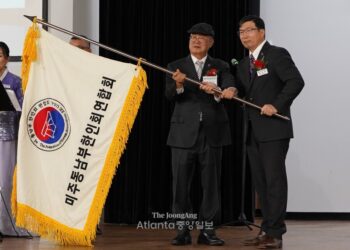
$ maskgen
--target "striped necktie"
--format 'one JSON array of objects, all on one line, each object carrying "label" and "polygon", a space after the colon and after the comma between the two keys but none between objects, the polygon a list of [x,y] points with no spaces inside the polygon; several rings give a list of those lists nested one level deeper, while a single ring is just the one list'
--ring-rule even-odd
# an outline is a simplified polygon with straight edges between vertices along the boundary
[{"label": "striped necktie", "polygon": [[254,62],[255,60],[253,54],[250,54],[249,59],[250,62],[249,67],[249,72],[250,80],[252,79],[254,66]]},{"label": "striped necktie", "polygon": [[203,67],[204,62],[202,61],[197,60],[195,64],[197,65],[197,73],[198,79],[201,79]]}]

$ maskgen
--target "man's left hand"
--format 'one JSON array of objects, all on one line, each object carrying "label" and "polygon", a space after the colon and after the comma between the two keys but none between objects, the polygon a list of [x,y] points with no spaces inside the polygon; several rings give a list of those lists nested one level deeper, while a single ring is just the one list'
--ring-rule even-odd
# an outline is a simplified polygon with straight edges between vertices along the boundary
[{"label": "man's left hand", "polygon": [[276,108],[273,105],[269,104],[265,104],[261,109],[261,115],[264,115],[271,116],[277,113],[278,112]]},{"label": "man's left hand", "polygon": [[237,95],[238,92],[236,88],[232,87],[228,87],[230,88],[227,88],[223,90],[221,95],[220,98],[227,99],[233,99],[233,97]]}]

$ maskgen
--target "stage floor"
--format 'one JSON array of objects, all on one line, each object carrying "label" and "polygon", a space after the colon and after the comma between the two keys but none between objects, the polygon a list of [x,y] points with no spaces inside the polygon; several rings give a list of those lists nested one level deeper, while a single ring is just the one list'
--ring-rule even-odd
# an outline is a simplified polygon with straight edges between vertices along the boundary
[{"label": "stage floor", "polygon": [[[255,236],[259,230],[250,231],[247,227],[241,226],[232,226],[223,227],[217,230],[217,235],[221,238],[225,240],[225,245],[221,247],[213,247],[201,245],[197,245],[198,230],[192,231],[192,245],[184,246],[173,246],[169,243],[175,235],[175,231],[167,230],[136,229],[136,226],[128,226],[109,224],[105,224],[101,226],[103,233],[101,236],[97,236],[95,244],[94,250],[113,250],[117,249],[130,250],[157,249],[162,250],[185,249],[234,249],[245,250],[256,249],[256,247],[248,247],[244,246],[240,243],[244,238]],[[283,250],[346,250],[350,249],[350,221],[287,221],[288,231],[283,240]],[[37,237],[33,239],[4,238],[0,245],[0,249],[13,250],[77,250],[90,249],[85,247],[76,247],[60,246],[49,241]]]}]

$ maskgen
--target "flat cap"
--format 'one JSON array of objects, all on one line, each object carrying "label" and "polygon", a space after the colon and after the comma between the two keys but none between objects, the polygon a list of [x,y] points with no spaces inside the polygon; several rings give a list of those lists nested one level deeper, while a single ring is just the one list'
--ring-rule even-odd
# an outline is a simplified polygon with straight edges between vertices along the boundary
[{"label": "flat cap", "polygon": [[198,23],[194,25],[187,31],[187,32],[191,34],[200,34],[214,37],[215,35],[214,29],[213,28],[210,24],[204,23]]}]

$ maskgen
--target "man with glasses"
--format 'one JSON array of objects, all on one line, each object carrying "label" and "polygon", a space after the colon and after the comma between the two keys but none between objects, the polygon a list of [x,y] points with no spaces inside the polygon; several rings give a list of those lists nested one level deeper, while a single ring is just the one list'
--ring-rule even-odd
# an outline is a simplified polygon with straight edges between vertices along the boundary
[{"label": "man with glasses", "polygon": [[[229,70],[229,65],[223,61],[209,56],[208,52],[214,43],[214,31],[211,25],[204,23],[198,23],[189,30],[189,47],[190,55],[169,64],[167,68],[175,73],[171,76],[167,76],[165,96],[176,104],[172,115],[167,144],[171,147],[172,157],[173,191],[173,216],[182,218],[177,222],[178,234],[172,241],[172,245],[184,245],[191,244],[190,228],[195,227],[202,229],[197,240],[197,244],[218,245],[223,245],[224,241],[218,238],[213,227],[220,220],[221,196],[220,190],[222,147],[231,143],[230,127],[228,117],[220,96],[214,89],[223,90],[223,96],[235,95],[234,79]],[[193,212],[190,200],[190,188],[196,164],[199,164],[203,194],[199,217],[193,216],[187,217]],[[185,80],[185,76],[203,83],[200,87]],[[200,223],[197,227],[194,222]]]},{"label": "man with glasses", "polygon": [[260,111],[250,107],[246,107],[246,120],[248,128],[248,134],[246,143],[248,156],[254,185],[259,198],[263,218],[260,232],[256,238],[244,240],[244,244],[249,246],[256,245],[261,249],[282,248],[282,236],[286,231],[285,218],[287,203],[287,179],[285,162],[290,140],[293,136],[292,122],[273,117],[277,112],[291,118],[290,107],[293,101],[301,91],[304,85],[303,79],[287,50],[283,48],[270,45],[265,39],[265,25],[263,20],[256,16],[246,16],[240,20],[238,35],[244,47],[249,50],[249,55],[241,61],[237,67],[237,84],[242,95],[248,100],[262,107]]}]

